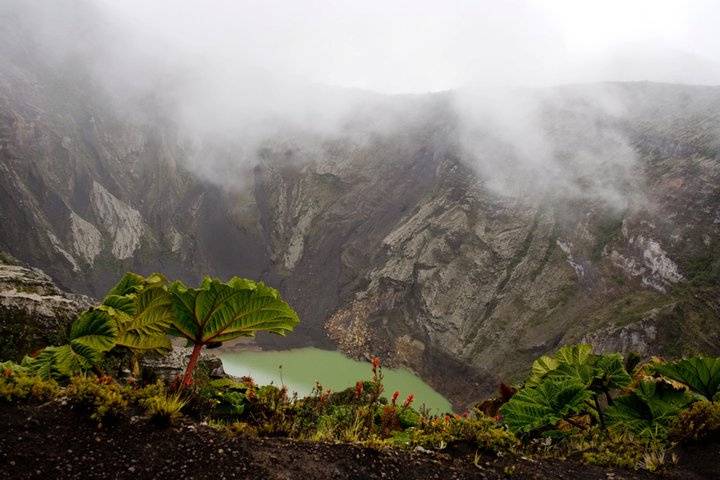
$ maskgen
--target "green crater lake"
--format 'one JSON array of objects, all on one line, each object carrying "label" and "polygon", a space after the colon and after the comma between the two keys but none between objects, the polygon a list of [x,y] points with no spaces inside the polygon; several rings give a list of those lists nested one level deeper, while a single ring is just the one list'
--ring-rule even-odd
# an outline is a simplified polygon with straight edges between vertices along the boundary
[{"label": "green crater lake", "polygon": [[[253,351],[227,352],[220,355],[227,373],[237,377],[250,376],[260,385],[267,384],[286,385],[291,393],[296,391],[300,397],[310,394],[315,382],[319,381],[324,388],[339,391],[355,385],[357,380],[369,380],[372,374],[370,362],[352,360],[339,352],[310,348],[303,348],[281,351]],[[395,369],[383,368],[385,391],[383,396],[390,397],[394,391],[400,391],[400,402],[410,393],[415,395],[414,407],[418,408],[424,404],[436,414],[452,411],[449,401],[429,386],[413,373],[405,369]]]}]

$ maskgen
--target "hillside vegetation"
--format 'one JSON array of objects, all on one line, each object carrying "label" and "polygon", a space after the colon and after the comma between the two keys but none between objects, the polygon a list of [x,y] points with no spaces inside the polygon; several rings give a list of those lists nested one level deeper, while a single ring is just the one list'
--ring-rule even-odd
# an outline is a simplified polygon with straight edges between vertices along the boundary
[{"label": "hillside vegetation", "polygon": [[[460,414],[433,415],[414,406],[412,392],[385,392],[380,358],[372,358],[367,379],[348,379],[348,389],[333,392],[318,384],[309,397],[290,396],[284,385],[258,385],[250,378],[211,379],[203,369],[195,369],[197,357],[193,352],[184,375],[168,385],[137,369],[138,355],[160,355],[172,348],[167,334],[183,336],[195,344],[196,348],[264,330],[285,334],[297,324],[297,315],[272,289],[254,281],[236,278],[225,283],[208,278],[196,290],[158,275],[146,277],[128,273],[97,306],[80,313],[71,326],[66,345],[48,347],[19,363],[8,361],[0,364],[0,400],[5,406],[68,405],[109,431],[116,425],[133,418],[161,429],[184,422],[203,422],[227,436],[282,437],[303,440],[359,443],[376,448],[414,448],[426,452],[452,450],[461,445],[481,455],[516,455],[540,459],[575,458],[587,463],[629,469],[670,470],[686,445],[717,440],[720,434],[720,358],[695,356],[672,361],[613,353],[597,354],[587,344],[569,345],[536,360],[522,385],[501,385],[498,396],[487,400]],[[119,375],[123,369],[136,375]]]}]

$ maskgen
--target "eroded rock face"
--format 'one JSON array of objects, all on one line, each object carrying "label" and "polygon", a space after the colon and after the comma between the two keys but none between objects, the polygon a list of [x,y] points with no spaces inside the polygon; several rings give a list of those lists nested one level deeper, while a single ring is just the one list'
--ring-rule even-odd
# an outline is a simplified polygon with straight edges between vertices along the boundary
[{"label": "eroded rock face", "polygon": [[0,358],[19,361],[23,356],[45,346],[61,343],[65,337],[69,326],[79,312],[91,306],[92,301],[89,297],[68,293],[58,288],[46,274],[39,269],[26,267],[10,263],[10,259],[0,256]]}]

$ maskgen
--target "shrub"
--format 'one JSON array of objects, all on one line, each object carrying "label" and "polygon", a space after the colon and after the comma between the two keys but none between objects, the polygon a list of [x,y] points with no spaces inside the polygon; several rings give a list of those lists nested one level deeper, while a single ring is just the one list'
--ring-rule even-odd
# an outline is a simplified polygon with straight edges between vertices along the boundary
[{"label": "shrub", "polygon": [[673,385],[661,379],[641,380],[637,388],[630,393],[615,399],[614,404],[607,409],[607,414],[609,421],[609,428],[619,431],[627,431],[643,437],[664,438],[667,434],[667,428],[681,411],[693,402],[694,398],[683,389],[678,389]]},{"label": "shrub", "polygon": [[180,395],[177,393],[173,394],[168,394],[156,395],[142,400],[141,405],[145,407],[146,414],[150,417],[151,422],[161,426],[168,426],[174,423],[181,415],[181,410],[184,406],[186,402],[180,399]]},{"label": "shrub", "polygon": [[24,373],[13,373],[7,367],[0,376],[0,398],[10,402],[33,399],[39,401],[46,401],[56,397],[60,390],[58,385],[53,379],[44,379],[40,377],[28,375]]},{"label": "shrub", "polygon": [[369,432],[367,418],[373,419],[368,407],[355,407],[348,405],[334,405],[327,408],[327,413],[320,416],[317,420],[316,432],[313,437],[315,440],[330,441],[342,440],[343,441],[358,441],[367,438]]},{"label": "shrub", "polygon": [[250,390],[254,390],[254,384],[250,382],[239,382],[232,379],[219,379],[208,382],[199,389],[198,394],[207,401],[207,415],[216,420],[231,423],[238,420],[243,415],[247,401],[246,393]]},{"label": "shrub", "polygon": [[127,398],[130,394],[130,389],[119,385],[110,377],[78,376],[72,378],[70,383],[65,391],[71,402],[80,408],[91,412],[91,418],[101,423],[113,423],[123,416],[127,411],[129,406]]},{"label": "shrub", "polygon": [[258,433],[262,435],[281,436],[289,436],[293,429],[293,419],[295,408],[291,403],[287,393],[286,387],[279,388],[273,385],[267,385],[260,387],[249,387],[245,394],[246,399],[244,409],[243,416],[257,425]]},{"label": "shrub", "polygon": [[470,418],[454,416],[441,418],[426,419],[416,428],[410,429],[410,445],[418,445],[428,448],[441,449],[454,442],[469,442],[476,448],[488,451],[499,451],[509,449],[517,445],[518,441],[514,435],[501,425],[489,417],[481,416]]},{"label": "shrub", "polygon": [[533,363],[531,372],[524,387],[499,409],[505,421],[515,433],[534,433],[551,429],[562,420],[573,424],[573,417],[581,414],[604,425],[604,404],[609,404],[612,399],[611,392],[626,388],[632,381],[624,366],[622,356],[618,354],[595,355],[590,345],[581,344],[561,347],[553,356],[542,356]]},{"label": "shrub", "polygon": [[697,441],[720,438],[720,403],[716,402],[700,401],[695,403],[688,409],[680,413],[671,426],[669,436],[673,440],[681,442]]},{"label": "shrub", "polygon": [[576,380],[565,380],[553,378],[546,378],[535,387],[525,387],[515,394],[500,410],[504,421],[514,433],[530,433],[535,431],[552,429],[560,421],[580,414],[587,410],[587,401],[591,398],[591,394],[582,383]]},{"label": "shrub", "polygon": [[398,414],[398,419],[401,427],[404,429],[415,427],[419,425],[421,421],[421,416],[419,412],[410,407],[406,408],[401,408]]},{"label": "shrub", "polygon": [[[663,443],[638,437],[629,432],[607,431],[594,428],[568,438],[565,453],[571,455],[580,451],[583,462],[596,465],[617,467],[636,470],[642,468],[654,471],[663,463],[666,453],[666,448]],[[557,446],[562,450],[564,445]]]},{"label": "shrub", "polygon": [[142,387],[129,390],[128,394],[130,401],[137,404],[141,404],[143,400],[156,396],[166,395],[167,389],[162,380],[159,380],[154,383],[149,384]]}]

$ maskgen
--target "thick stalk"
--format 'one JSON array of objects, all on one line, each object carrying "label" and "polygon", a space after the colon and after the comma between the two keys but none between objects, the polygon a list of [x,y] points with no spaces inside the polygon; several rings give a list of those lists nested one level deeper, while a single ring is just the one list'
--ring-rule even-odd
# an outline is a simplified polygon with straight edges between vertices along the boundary
[{"label": "thick stalk", "polygon": [[605,429],[605,424],[604,420],[603,415],[599,401],[599,395],[594,395],[595,406],[598,414],[598,418],[601,429]]},{"label": "thick stalk", "polygon": [[131,373],[135,379],[139,379],[141,374],[141,369],[139,359],[137,354],[133,353],[131,359]]},{"label": "thick stalk", "polygon": [[193,372],[198,362],[200,354],[203,344],[199,343],[196,343],[193,348],[193,350],[182,381],[182,386],[187,387],[191,385],[193,377]]}]

